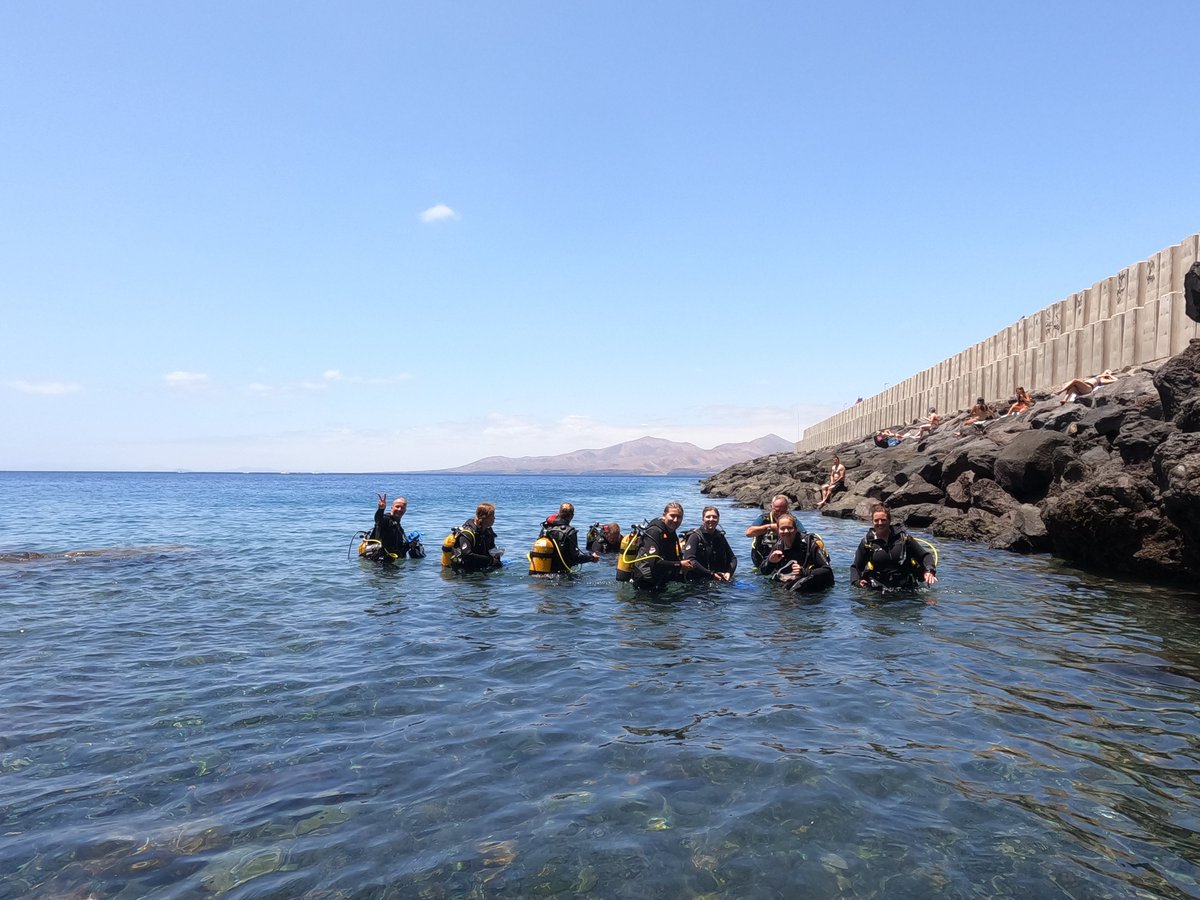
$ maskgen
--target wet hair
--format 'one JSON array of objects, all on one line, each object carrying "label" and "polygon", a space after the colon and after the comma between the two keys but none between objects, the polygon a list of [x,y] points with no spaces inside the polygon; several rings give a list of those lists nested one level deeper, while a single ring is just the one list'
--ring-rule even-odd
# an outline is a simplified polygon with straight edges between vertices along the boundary
[{"label": "wet hair", "polygon": [[495,513],[495,505],[488,502],[482,502],[477,506],[476,515],[476,519],[479,520],[493,516]]},{"label": "wet hair", "polygon": [[799,524],[795,516],[790,513],[785,513],[780,515],[776,521],[776,528],[785,519],[790,520],[798,533],[800,529]]},{"label": "wet hair", "polygon": [[702,518],[709,510],[713,511],[717,513],[719,518],[720,513],[716,506],[705,506],[702,510]]},{"label": "wet hair", "polygon": [[621,533],[621,528],[618,522],[613,522],[603,526],[603,532],[609,537],[620,537]]},{"label": "wet hair", "polygon": [[563,502],[560,506],[558,516],[566,522],[570,522],[573,518],[575,510],[572,504],[568,502]]},{"label": "wet hair", "polygon": [[889,509],[882,503],[876,503],[871,508],[870,513],[873,520],[875,514],[882,512],[882,513],[886,514],[889,522],[891,521],[891,514]]},{"label": "wet hair", "polygon": [[666,504],[663,510],[663,515],[665,515],[672,509],[678,509],[681,515],[683,514],[684,510],[682,504],[677,501],[673,501]]}]

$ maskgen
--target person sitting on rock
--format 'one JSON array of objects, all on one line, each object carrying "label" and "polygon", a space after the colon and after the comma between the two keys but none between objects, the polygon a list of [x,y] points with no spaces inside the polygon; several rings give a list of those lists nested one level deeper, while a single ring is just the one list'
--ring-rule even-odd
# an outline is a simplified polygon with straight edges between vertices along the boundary
[{"label": "person sitting on rock", "polygon": [[928,415],[925,421],[919,425],[917,429],[905,435],[906,438],[912,438],[923,439],[940,425],[941,418],[935,406],[928,407]]},{"label": "person sitting on rock", "polygon": [[968,417],[964,420],[963,425],[966,426],[973,425],[979,422],[996,419],[996,411],[987,403],[982,396],[977,398],[975,405],[968,411]]},{"label": "person sitting on rock", "polygon": [[818,509],[822,508],[831,498],[835,493],[846,490],[845,480],[846,468],[841,462],[839,456],[835,454],[828,481],[821,488],[821,497],[817,505]]},{"label": "person sitting on rock", "polygon": [[1077,378],[1069,381],[1054,394],[1064,394],[1064,396],[1059,405],[1076,400],[1080,396],[1090,395],[1098,386],[1114,383],[1118,379],[1110,370],[1106,369],[1098,375],[1082,379]]},{"label": "person sitting on rock", "polygon": [[1016,390],[1016,399],[1010,406],[1006,414],[1007,416],[1018,415],[1029,409],[1033,402],[1032,399],[1023,386],[1018,386]]}]

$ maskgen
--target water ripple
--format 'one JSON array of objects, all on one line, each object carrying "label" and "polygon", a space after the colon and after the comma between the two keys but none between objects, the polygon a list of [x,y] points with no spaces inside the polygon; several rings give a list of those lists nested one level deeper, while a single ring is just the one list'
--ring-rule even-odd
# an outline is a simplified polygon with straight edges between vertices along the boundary
[{"label": "water ripple", "polygon": [[[937,602],[873,603],[844,581],[861,525],[804,516],[834,550],[841,585],[804,604],[745,573],[729,586],[675,589],[651,601],[612,581],[611,560],[570,579],[529,579],[519,557],[544,515],[566,496],[595,518],[637,520],[677,495],[693,515],[703,503],[687,479],[407,479],[410,510],[431,546],[481,498],[496,498],[511,565],[495,574],[460,579],[442,572],[435,557],[383,570],[345,558],[346,537],[368,521],[378,478],[362,476],[0,476],[14,514],[0,525],[0,551],[50,551],[56,556],[0,564],[0,686],[7,701],[0,743],[1,896],[709,896],[983,897],[1200,896],[1200,636],[1194,595],[1092,577],[1043,558],[1022,558],[951,543],[943,546]],[[46,498],[67,492],[97,510],[95,544],[130,551],[65,557]],[[276,530],[283,509],[292,534],[279,546],[246,537]],[[722,506],[728,533],[738,535],[754,513]]]}]

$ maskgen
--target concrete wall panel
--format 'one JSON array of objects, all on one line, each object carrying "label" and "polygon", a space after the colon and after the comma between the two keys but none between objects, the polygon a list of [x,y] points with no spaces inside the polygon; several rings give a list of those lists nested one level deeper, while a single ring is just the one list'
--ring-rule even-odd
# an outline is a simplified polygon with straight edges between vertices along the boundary
[{"label": "concrete wall panel", "polygon": [[933,404],[947,417],[970,407],[981,393],[989,402],[1004,403],[1019,384],[1034,392],[1053,390],[1071,378],[1091,375],[1105,368],[1114,369],[1159,362],[1185,348],[1191,339],[1200,337],[1200,325],[1186,317],[1182,291],[1184,274],[1200,256],[1200,233],[1178,244],[1026,317],[962,351],[806,430],[798,449],[815,449],[843,441],[858,440],[883,427],[908,425]]}]

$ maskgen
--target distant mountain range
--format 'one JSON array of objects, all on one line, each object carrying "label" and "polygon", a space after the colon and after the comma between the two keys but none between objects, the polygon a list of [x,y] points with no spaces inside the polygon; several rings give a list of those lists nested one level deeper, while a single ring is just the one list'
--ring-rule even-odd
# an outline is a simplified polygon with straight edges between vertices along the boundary
[{"label": "distant mountain range", "polygon": [[708,450],[702,449],[693,444],[649,437],[621,443],[602,449],[585,449],[553,456],[519,457],[491,456],[456,468],[436,470],[440,473],[572,475],[580,474],[683,475],[709,476],[737,463],[776,453],[794,451],[794,444],[773,434],[747,442],[723,444]]}]

